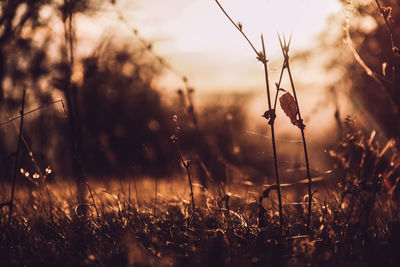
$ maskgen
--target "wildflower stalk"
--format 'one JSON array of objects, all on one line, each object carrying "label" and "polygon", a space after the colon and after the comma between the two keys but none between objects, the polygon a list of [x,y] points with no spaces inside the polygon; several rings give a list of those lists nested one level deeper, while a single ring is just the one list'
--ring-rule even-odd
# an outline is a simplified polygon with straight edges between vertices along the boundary
[{"label": "wildflower stalk", "polygon": [[247,41],[257,56],[257,59],[264,65],[264,69],[266,81],[266,87],[268,102],[268,106],[269,110],[266,111],[263,116],[267,119],[269,124],[270,124],[273,150],[276,181],[278,194],[279,212],[280,222],[280,226],[281,234],[283,231],[283,221],[282,202],[281,195],[280,180],[278,164],[276,149],[276,144],[274,126],[274,122],[276,117],[275,110],[271,105],[271,100],[269,83],[268,70],[267,64],[266,53],[263,36],[261,34],[261,39],[263,48],[263,52],[258,52],[255,47],[244,32],[243,27],[240,23],[235,23],[219,2],[216,0],[215,1],[219,7],[232,24],[234,25]]},{"label": "wildflower stalk", "polygon": [[278,163],[277,157],[275,136],[274,125],[275,117],[276,119],[275,109],[272,109],[269,82],[268,69],[266,57],[266,52],[263,35],[261,35],[262,46],[263,50],[263,58],[262,62],[264,66],[265,77],[266,87],[268,102],[268,106],[270,113],[269,122],[271,130],[272,146],[273,149],[274,163],[276,180],[278,196],[279,211],[281,232],[282,232],[283,222],[282,202],[281,197],[280,179]]},{"label": "wildflower stalk", "polygon": [[24,88],[23,92],[21,110],[20,112],[21,116],[20,122],[19,133],[17,148],[14,156],[15,156],[14,166],[13,181],[11,192],[11,196],[9,204],[9,209],[8,224],[10,224],[11,220],[13,204],[16,181],[16,180],[18,165],[18,161],[21,148],[22,141],[23,123],[24,115],[23,117],[24,112],[25,102],[25,96],[26,92]]},{"label": "wildflower stalk", "polygon": [[179,156],[181,163],[185,169],[188,179],[191,194],[190,192],[192,207],[192,213],[187,226],[186,231],[190,226],[194,218],[195,210],[195,204],[194,199],[193,186],[192,179],[189,167],[189,161],[185,160],[181,149],[179,144],[179,140],[178,136],[180,128],[178,124],[178,119],[177,115],[174,115],[173,118],[175,125],[175,132],[170,138],[172,142],[176,145]]},{"label": "wildflower stalk", "polygon": [[287,44],[285,37],[283,43],[280,36],[278,35],[279,40],[282,52],[285,59],[284,66],[287,70],[292,90],[294,99],[296,104],[298,116],[299,126],[301,133],[304,152],[305,158],[306,167],[306,171],[308,182],[308,194],[309,198],[308,207],[308,213],[307,224],[308,230],[310,230],[311,220],[312,196],[311,187],[312,179],[310,173],[308,153],[304,130],[305,126],[303,123],[299,106],[297,96],[293,79],[291,72],[289,61],[289,49],[291,37]]}]

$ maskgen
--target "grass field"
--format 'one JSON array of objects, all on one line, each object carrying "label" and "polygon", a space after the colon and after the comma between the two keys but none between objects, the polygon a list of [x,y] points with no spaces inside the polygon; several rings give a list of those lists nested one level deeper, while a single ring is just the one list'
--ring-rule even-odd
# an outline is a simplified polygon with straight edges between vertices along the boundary
[{"label": "grass field", "polygon": [[[332,120],[338,124],[334,134],[326,133],[326,143],[318,147],[318,153],[329,156],[328,160],[320,156],[309,157],[316,145],[306,134],[306,124],[314,114],[301,114],[301,91],[296,93],[295,78],[291,71],[291,37],[278,34],[282,58],[279,80],[271,88],[269,58],[262,33],[259,43],[249,39],[244,22],[236,22],[217,0],[213,4],[236,30],[262,68],[260,75],[265,76],[266,108],[262,125],[257,125],[249,115],[252,93],[225,94],[199,106],[191,82],[155,52],[153,44],[145,40],[116,7],[116,0],[100,7],[96,0],[32,1],[14,0],[0,2],[0,227],[0,266],[333,266],[400,266],[400,126],[400,44],[397,37],[399,26],[394,19],[400,10],[397,6],[383,8],[378,0],[354,4],[347,0],[343,36],[335,37],[337,42],[347,42],[348,54],[336,47],[327,70],[340,64],[343,80],[332,86],[328,102],[316,104],[315,113],[324,105],[336,101]],[[121,44],[109,37],[102,39],[87,57],[77,58],[76,15],[101,13],[102,8],[115,11],[119,21],[136,41]],[[352,117],[342,118],[335,86],[347,88],[349,83],[358,94],[345,93],[356,108],[363,105],[361,120],[372,126],[361,131]],[[153,86],[164,70],[175,73],[182,85],[173,95]],[[280,134],[275,119],[283,120],[298,133],[296,140]],[[368,18],[371,27],[351,29],[351,11],[361,24]],[[51,24],[57,25],[62,33],[56,36]],[[375,63],[372,70],[363,58]],[[328,49],[322,40],[320,51]],[[314,53],[313,48],[299,58]],[[322,172],[314,167],[326,166]]]}]

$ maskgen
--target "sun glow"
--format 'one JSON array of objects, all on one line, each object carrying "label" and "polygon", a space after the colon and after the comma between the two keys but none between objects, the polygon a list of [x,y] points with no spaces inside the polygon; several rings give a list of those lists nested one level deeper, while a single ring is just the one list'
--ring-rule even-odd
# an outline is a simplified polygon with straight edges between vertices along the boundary
[{"label": "sun glow", "polygon": [[[189,1],[183,0],[148,0],[137,1],[134,7],[129,1],[120,1],[118,6],[133,24],[139,28],[142,35],[149,40],[154,41],[156,51],[167,59],[177,70],[184,72],[197,87],[203,90],[212,90],[216,88],[233,88],[242,87],[242,83],[231,77],[248,77],[246,87],[253,87],[260,83],[253,78],[257,66],[249,46],[239,33],[227,19],[214,1],[194,0]],[[310,47],[315,43],[315,37],[323,28],[329,15],[341,9],[338,0],[254,0],[250,1],[234,0],[221,0],[220,2],[235,22],[241,23],[245,32],[255,45],[257,49],[261,50],[260,41],[260,35],[264,34],[269,55],[274,58],[281,57],[277,38],[277,33],[293,34],[293,51]],[[226,67],[241,64],[235,76]]]}]

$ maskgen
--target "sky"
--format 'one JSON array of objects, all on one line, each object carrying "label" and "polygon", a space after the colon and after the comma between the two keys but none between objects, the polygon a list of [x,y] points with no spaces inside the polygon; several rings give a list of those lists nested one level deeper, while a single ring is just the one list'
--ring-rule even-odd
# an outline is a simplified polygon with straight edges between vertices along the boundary
[{"label": "sky", "polygon": [[[90,53],[94,43],[105,37],[114,36],[125,37],[129,40],[136,40],[131,31],[133,27],[138,30],[140,37],[153,44],[153,51],[167,61],[180,76],[168,71],[157,82],[157,87],[166,92],[174,92],[183,85],[181,76],[188,77],[189,85],[194,87],[200,100],[222,92],[247,92],[258,97],[259,101],[255,101],[251,106],[250,115],[257,118],[256,123],[261,121],[260,116],[266,109],[264,67],[257,60],[254,52],[242,36],[223,14],[214,0],[118,0],[113,8],[110,3],[98,18],[82,17],[78,19],[78,54],[84,55]],[[333,14],[341,14],[342,5],[336,0],[219,0],[235,22],[241,22],[243,29],[258,51],[262,50],[259,36],[264,35],[269,63],[271,85],[277,80],[283,60],[280,49],[277,33],[289,35],[293,34],[290,55],[295,55],[297,51],[307,50],[316,45],[317,35],[327,26],[327,18]],[[317,82],[318,77],[326,82],[327,78],[318,64],[307,68],[293,61],[292,68],[300,98],[299,103],[305,117],[314,119],[312,123],[320,129],[331,125],[333,120],[327,120],[326,116],[333,117],[333,105],[318,114],[311,114],[327,93]],[[119,12],[129,24],[130,28],[123,24],[118,18]],[[318,130],[321,134],[321,138],[325,138],[324,131]],[[286,128],[290,128],[290,122],[286,122]]]},{"label": "sky", "polygon": [[[131,36],[129,29],[118,20],[117,11],[127,20],[131,27],[139,30],[139,35],[144,39],[153,43],[154,51],[159,55],[165,58],[172,67],[179,73],[188,77],[191,85],[197,88],[200,92],[240,90],[244,88],[255,88],[265,83],[261,74],[262,67],[247,42],[228,20],[219,8],[214,0],[118,0],[115,6],[116,12],[106,12],[101,15],[101,20],[90,18],[81,18],[78,22],[81,52],[85,55],[85,47],[92,49],[93,45],[84,45],[85,42],[92,43],[107,34]],[[340,11],[341,7],[337,0],[219,0],[235,22],[242,22],[244,31],[257,48],[261,51],[260,34],[264,35],[268,55],[271,60],[270,68],[273,73],[279,73],[281,61],[279,43],[277,37],[277,33],[289,35],[293,33],[292,53],[312,47],[315,43],[317,34],[325,27],[327,17],[333,13]],[[170,74],[165,76],[160,85],[169,88],[173,88],[182,84],[178,76]]]}]

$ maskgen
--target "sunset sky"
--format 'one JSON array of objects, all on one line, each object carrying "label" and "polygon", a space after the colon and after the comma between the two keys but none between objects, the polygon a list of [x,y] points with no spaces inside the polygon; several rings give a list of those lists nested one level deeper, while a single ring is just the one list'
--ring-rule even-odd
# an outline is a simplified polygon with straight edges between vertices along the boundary
[{"label": "sunset sky", "polygon": [[[176,92],[177,88],[183,86],[181,76],[188,76],[189,84],[196,89],[197,102],[221,92],[247,92],[256,96],[248,115],[256,119],[254,123],[261,122],[261,115],[265,109],[265,82],[263,69],[249,45],[241,35],[227,19],[214,1],[196,0],[140,0],[136,1],[118,0],[113,8],[109,3],[97,18],[85,17],[77,19],[78,33],[78,43],[77,52],[82,55],[91,53],[94,43],[105,37],[115,36],[134,42],[136,37],[132,34],[132,29],[137,29],[141,38],[153,43],[153,51],[164,58],[179,75],[167,70],[161,79],[157,80],[157,87],[164,92]],[[253,0],[249,1],[239,0],[221,0],[220,2],[235,21],[243,23],[243,29],[259,51],[261,50],[260,36],[263,32],[269,60],[270,85],[277,81],[282,63],[282,58],[277,33],[293,35],[290,55],[295,55],[297,51],[311,49],[316,43],[318,35],[327,25],[327,18],[331,15],[343,16],[342,7],[338,0]],[[326,96],[326,89],[323,84],[330,80],[321,67],[321,59],[307,67],[298,62],[292,62],[292,68],[297,89],[301,93],[299,102],[304,114],[307,125],[317,124],[320,130],[312,133],[323,133],[322,128],[331,128],[333,120],[325,118],[333,118],[334,107],[333,103],[321,104]],[[118,12],[124,17],[130,28],[118,19]],[[291,129],[290,122],[283,119],[285,126],[279,129]],[[315,114],[315,107],[323,105],[324,109]]]},{"label": "sunset sky", "polygon": [[[116,10],[122,14],[133,28],[138,29],[141,37],[154,43],[154,50],[158,55],[163,56],[176,71],[188,77],[191,84],[201,91],[228,90],[234,90],[258,87],[264,83],[263,77],[260,73],[261,64],[258,63],[253,52],[240,34],[226,18],[213,0],[206,1],[202,0],[142,0],[136,1],[118,0],[115,6]],[[221,0],[220,2],[235,21],[242,23],[246,33],[260,51],[260,34],[263,32],[267,47],[267,52],[272,60],[270,66],[272,72],[279,72],[281,61],[277,33],[293,34],[292,52],[312,47],[316,39],[316,35],[325,27],[327,17],[333,13],[340,11],[341,7],[337,0],[253,0],[249,1],[237,0]],[[78,27],[82,42],[93,41],[105,32],[115,35],[129,35],[129,29],[118,21],[116,13],[111,12],[101,15],[101,22],[91,19],[81,19],[81,27]],[[163,86],[174,87],[181,83],[171,76]]]}]

